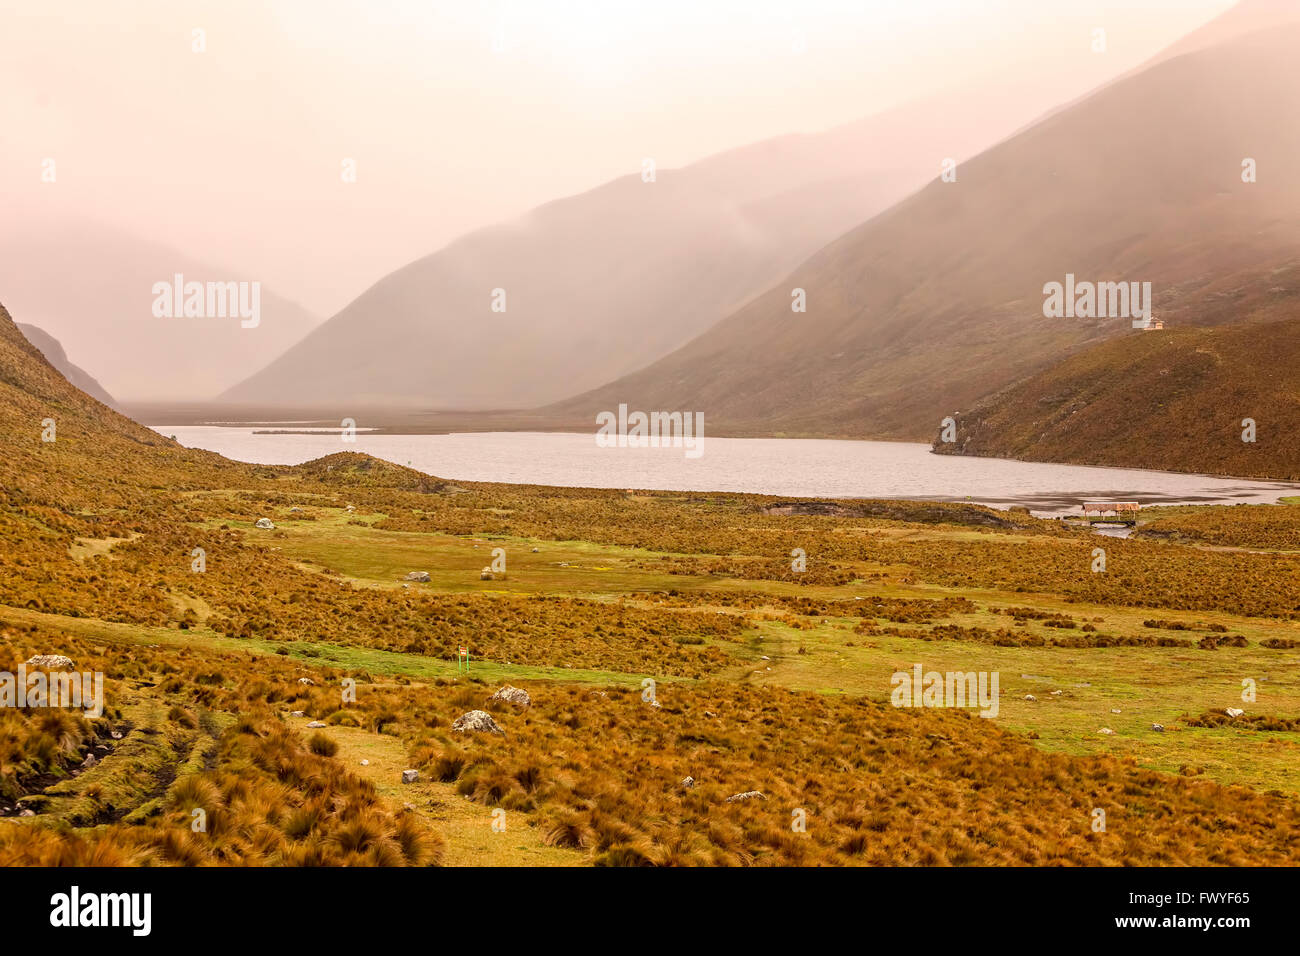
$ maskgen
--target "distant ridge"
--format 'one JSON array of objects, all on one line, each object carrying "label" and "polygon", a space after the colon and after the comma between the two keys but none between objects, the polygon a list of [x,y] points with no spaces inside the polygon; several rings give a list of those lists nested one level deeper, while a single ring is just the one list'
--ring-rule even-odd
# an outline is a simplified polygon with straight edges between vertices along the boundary
[{"label": "distant ridge", "polygon": [[[1300,311],[1300,176],[1300,124],[1281,120],[1300,113],[1299,23],[1262,30],[1164,62],[1112,86],[959,166],[956,182],[937,182],[827,246],[762,295],[681,349],[637,373],[546,409],[558,418],[591,421],[597,412],[618,407],[701,410],[717,433],[929,440],[944,418],[1090,344],[1133,333],[1130,318],[1044,319],[1042,287],[1071,273],[1089,281],[1151,281],[1157,313],[1177,326],[1228,324],[1283,305]],[[1257,162],[1258,182],[1243,183],[1243,159]],[[806,290],[807,313],[791,311],[794,289]]]},{"label": "distant ridge", "polygon": [[28,341],[41,351],[47,361],[77,388],[113,409],[118,407],[116,401],[93,377],[69,360],[61,344],[54,337],[35,325],[20,323],[16,324]]},{"label": "distant ridge", "polygon": [[[823,132],[782,136],[723,152],[678,169],[658,169],[649,183],[638,172],[539,207],[517,220],[474,232],[386,276],[300,343],[220,398],[233,406],[313,408],[346,416],[355,408],[501,410],[532,408],[610,382],[675,350],[764,291],[819,247],[920,188],[937,173],[945,156],[961,160],[1006,135],[1032,114],[1024,94],[992,87],[916,102]],[[497,289],[502,290],[504,311],[491,310]]]}]

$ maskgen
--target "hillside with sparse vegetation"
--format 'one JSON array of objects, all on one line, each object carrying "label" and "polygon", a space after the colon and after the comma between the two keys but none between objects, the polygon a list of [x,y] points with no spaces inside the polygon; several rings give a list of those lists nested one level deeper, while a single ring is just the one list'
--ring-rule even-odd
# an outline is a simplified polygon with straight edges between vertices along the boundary
[{"label": "hillside with sparse vegetation", "polygon": [[[1278,527],[1300,527],[1300,508],[1271,509],[1269,551],[1222,550],[1197,540],[1197,513],[1163,513],[1160,538],[1107,541],[1110,571],[1090,572],[1095,537],[1057,522],[960,503],[789,500],[757,495],[661,493],[450,483],[347,452],[296,467],[249,466],[183,448],[75,391],[0,317],[0,672],[52,653],[105,676],[104,715],[28,707],[0,709],[0,865],[668,865],[1295,864],[1300,858],[1300,779],[1298,767],[1300,555]],[[1001,673],[1000,714],[987,720],[969,708],[893,708],[890,675],[919,663],[936,671]],[[1239,701],[1241,674],[1260,675],[1261,694],[1240,723],[1224,711]],[[462,717],[485,711],[489,729],[465,729]],[[43,420],[56,420],[55,441],[42,442]],[[792,568],[792,549],[806,551],[806,569]]]},{"label": "hillside with sparse vegetation", "polygon": [[1286,480],[1300,480],[1300,441],[1294,433],[1300,412],[1300,319],[1287,319],[1205,329],[1192,328],[1142,332],[1096,346],[1024,380],[955,417],[958,425],[954,442],[936,439],[933,448],[939,454],[957,454],[1093,465],[1107,465]]}]

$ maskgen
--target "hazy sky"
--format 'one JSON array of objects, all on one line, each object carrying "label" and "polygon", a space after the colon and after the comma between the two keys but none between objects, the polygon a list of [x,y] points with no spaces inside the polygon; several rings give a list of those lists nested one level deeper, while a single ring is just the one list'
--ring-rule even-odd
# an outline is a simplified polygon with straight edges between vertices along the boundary
[{"label": "hazy sky", "polygon": [[[768,136],[831,127],[913,99],[978,84],[1011,84],[1065,101],[1136,64],[1232,5],[1231,0],[856,0],[624,0],[493,2],[413,0],[6,0],[0,12],[0,218],[30,224],[49,214],[91,217],[230,269],[234,278],[258,279],[327,317],[385,273],[475,228],[638,169],[645,156],[667,169]],[[41,183],[41,162],[56,159],[57,183]],[[1106,29],[1107,53],[1092,52],[1093,29]],[[1048,64],[1070,78],[1041,89]],[[343,160],[355,159],[357,182],[342,182]],[[206,50],[195,53],[195,29],[203,30]]]}]

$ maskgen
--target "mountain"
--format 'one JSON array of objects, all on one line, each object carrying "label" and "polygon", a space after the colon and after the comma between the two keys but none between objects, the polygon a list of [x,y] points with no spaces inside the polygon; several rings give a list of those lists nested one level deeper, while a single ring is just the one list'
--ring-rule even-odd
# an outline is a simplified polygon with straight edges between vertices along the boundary
[{"label": "mountain", "polygon": [[[1297,305],[1300,294],[1300,181],[1290,173],[1300,162],[1300,125],[1286,120],[1300,109],[1300,24],[1289,22],[1158,63],[1051,117],[960,166],[956,182],[936,182],[822,249],[781,282],[692,342],[642,371],[550,408],[556,417],[592,422],[596,413],[626,403],[637,410],[701,410],[715,432],[930,439],[943,418],[1087,345],[1118,336],[1135,337],[1131,319],[1044,318],[1044,286],[1073,274],[1081,280],[1151,282],[1157,314],[1171,326],[1236,322],[1258,310]],[[793,288],[806,289],[807,313],[791,312]],[[1258,182],[1242,181],[1246,157],[1257,161]]]},{"label": "mountain", "polygon": [[263,284],[260,288],[260,321],[255,328],[242,328],[240,318],[158,318],[153,311],[155,282],[171,283],[178,273],[188,282],[250,282],[261,282],[256,275],[245,275],[193,259],[161,243],[138,239],[90,221],[30,209],[0,218],[0,293],[10,308],[57,339],[104,388],[121,401],[182,398],[205,401],[257,369],[303,337],[319,320]]},{"label": "mountain", "polygon": [[[142,488],[186,489],[233,479],[232,474],[248,471],[211,453],[186,449],[120,414],[72,385],[21,332],[4,306],[0,305],[0,449],[0,501],[5,502],[0,528],[11,542],[22,539],[41,540],[50,533],[48,525],[59,523],[58,513],[83,514],[90,508],[98,510],[138,507]],[[39,526],[19,511],[35,511],[45,516]]]},{"label": "mountain", "polygon": [[[1300,316],[1271,322],[1254,321],[1225,327],[1167,330],[1109,341],[1082,352],[983,401],[959,418],[955,442],[934,442],[936,453],[1173,470],[1257,478],[1300,480],[1300,446],[1292,432],[1300,415]],[[1254,442],[1242,439],[1249,436],[1247,418],[1254,422]]]},{"label": "mountain", "polygon": [[28,324],[18,323],[17,327],[29,342],[41,351],[46,360],[75,387],[108,406],[115,407],[116,402],[93,377],[69,360],[61,344],[55,338],[36,326]]},{"label": "mountain", "polygon": [[[678,169],[657,169],[654,182],[644,182],[639,171],[581,194],[547,204],[519,220],[476,232],[386,277],[283,356],[222,396],[223,401],[248,405],[327,406],[341,414],[363,406],[475,409],[527,408],[561,399],[634,371],[671,352],[760,293],[820,246],[922,186],[949,156],[958,160],[994,142],[1045,107],[1046,90],[1014,95],[998,85],[905,106],[824,133],[786,136],[739,148]],[[505,289],[506,312],[491,311],[494,289]]]}]

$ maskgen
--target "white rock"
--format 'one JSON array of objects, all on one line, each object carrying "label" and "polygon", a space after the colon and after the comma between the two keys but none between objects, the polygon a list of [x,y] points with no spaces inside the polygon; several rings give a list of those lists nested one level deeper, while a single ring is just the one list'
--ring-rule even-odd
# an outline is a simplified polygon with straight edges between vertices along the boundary
[{"label": "white rock", "polygon": [[45,668],[59,670],[67,670],[74,667],[74,662],[66,656],[58,654],[40,654],[29,658],[25,663],[28,668]]},{"label": "white rock", "polygon": [[1163,732],[1165,729],[1163,725],[1154,722],[1151,726],[1151,730],[1158,732]]},{"label": "white rock", "polygon": [[1239,717],[1244,715],[1244,710],[1237,708],[1227,708],[1225,712],[1229,717],[1234,718]]},{"label": "white rock", "polygon": [[753,799],[758,799],[765,800],[766,798],[764,794],[756,790],[749,791],[738,793],[727,798],[725,802],[741,802]]},{"label": "white rock", "polygon": [[411,784],[416,782],[419,778],[419,772],[413,769],[403,770],[401,776],[401,782],[404,784]]},{"label": "white rock", "polygon": [[306,725],[308,729],[326,728],[327,724],[321,721],[312,721]]},{"label": "white rock", "polygon": [[1112,708],[1110,712],[1113,714],[1120,714],[1121,710],[1118,708]]},{"label": "white rock", "polygon": [[360,762],[361,767],[362,766],[369,766],[369,762],[368,759],[366,759],[362,758]]},{"label": "white rock", "polygon": [[290,714],[291,717],[300,718],[305,716],[305,712],[300,710],[292,711]]},{"label": "white rock", "polygon": [[1104,727],[1100,729],[1099,733],[1103,735],[1113,735],[1114,731],[1109,728]]},{"label": "white rock", "polygon": [[526,690],[505,685],[494,693],[488,701],[502,701],[524,707],[530,706],[531,701],[530,696]]},{"label": "white rock", "polygon": [[695,783],[693,776],[688,776],[683,779],[681,783],[683,787],[688,789],[693,787]]},{"label": "white rock", "polygon": [[480,580],[493,580],[493,572],[490,566],[483,568],[480,573]]},{"label": "white rock", "polygon": [[500,734],[504,734],[503,729],[498,725],[490,714],[481,710],[472,710],[457,718],[452,725],[453,730],[459,732],[488,732]]},{"label": "white rock", "polygon": [[265,530],[274,530],[275,526],[271,519],[265,517],[261,517],[256,522],[254,527]]},{"label": "white rock", "polygon": [[410,571],[405,577],[406,580],[421,583],[427,583],[431,580],[430,573],[426,571]]},{"label": "white rock", "polygon": [[1032,701],[1030,702],[1037,701],[1037,697],[1031,694],[1026,694],[1024,698],[1027,701]]}]

